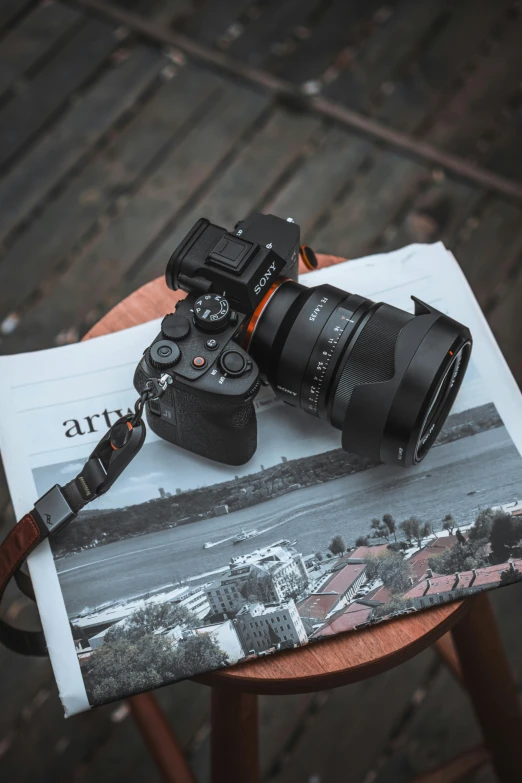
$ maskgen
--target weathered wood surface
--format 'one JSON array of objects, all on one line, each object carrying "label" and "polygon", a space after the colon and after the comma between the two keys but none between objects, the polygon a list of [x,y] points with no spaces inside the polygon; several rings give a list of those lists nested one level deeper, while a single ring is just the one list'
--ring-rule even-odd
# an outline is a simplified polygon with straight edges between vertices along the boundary
[{"label": "weathered wood surface", "polygon": [[31,69],[35,69],[44,57],[49,57],[52,50],[59,47],[61,42],[76,26],[81,24],[82,17],[80,13],[66,6],[58,4],[48,4],[39,6],[24,18],[21,23],[8,33],[3,40],[0,55],[0,97],[9,88],[16,87],[16,81],[25,75]]},{"label": "weathered wood surface", "polygon": [[24,90],[10,99],[0,111],[0,170],[11,165],[36,135],[58,112],[67,99],[99,70],[116,45],[116,40],[111,26],[97,20],[88,20],[80,30],[74,34],[61,51],[35,75]]},{"label": "weathered wood surface", "polygon": [[[172,246],[201,213],[229,225],[251,209],[269,209],[300,222],[305,240],[321,249],[349,256],[440,238],[455,251],[518,381],[522,384],[522,204],[494,194],[344,128],[275,102],[247,84],[198,66],[172,51],[137,40],[127,32],[64,3],[4,0],[0,4],[0,234],[0,351],[32,350],[78,339],[121,298],[161,274]],[[162,0],[125,0],[121,5],[170,25],[199,41],[345,105],[512,178],[521,181],[520,118],[522,72],[521,9],[515,1],[395,0],[391,3],[312,0],[281,2]],[[328,734],[339,737],[355,781],[377,774],[379,783],[399,783],[468,747],[477,739],[467,710],[462,713],[458,688],[443,684],[425,656],[377,678],[325,695],[262,697],[261,758],[264,779],[281,783],[318,775],[323,783],[340,779],[329,758]],[[158,780],[157,774],[124,710],[112,707],[63,723],[48,665],[0,653],[2,704],[0,724],[0,774],[7,780]],[[206,780],[209,754],[207,692],[202,685],[185,684],[164,690],[160,696],[200,779]],[[502,624],[521,683],[522,640],[515,612],[519,589],[502,590]],[[5,483],[0,481],[1,530],[13,521]],[[396,708],[382,696],[386,688],[397,695]],[[38,751],[26,754],[27,736]],[[465,728],[450,729],[457,718]],[[173,299],[165,292],[165,310]]]},{"label": "weathered wood surface", "polygon": [[82,164],[96,145],[104,141],[115,125],[160,86],[158,80],[161,71],[169,61],[157,51],[142,45],[130,51],[123,51],[125,60],[105,73],[82,95],[82,100],[72,104],[50,133],[40,137],[20,162],[0,182],[0,241],[11,245],[14,241],[9,235],[28,220],[30,213],[43,203],[71,172]]},{"label": "weathered wood surface", "polygon": [[3,0],[0,6],[0,32],[8,29],[10,25],[16,24],[18,20],[23,18],[24,13],[30,10],[35,3],[35,0]]}]

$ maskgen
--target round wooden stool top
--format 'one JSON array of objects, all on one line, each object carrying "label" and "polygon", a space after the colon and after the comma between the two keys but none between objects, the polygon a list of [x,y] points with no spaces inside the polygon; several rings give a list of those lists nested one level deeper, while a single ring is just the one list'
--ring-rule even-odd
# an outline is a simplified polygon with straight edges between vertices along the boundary
[{"label": "round wooden stool top", "polygon": [[[466,602],[459,602],[427,610],[352,633],[347,633],[294,650],[260,658],[202,676],[198,680],[208,685],[231,688],[245,692],[269,694],[284,694],[314,691],[355,682],[393,667],[422,651],[446,633],[467,611]],[[91,329],[84,339],[111,333],[160,317],[173,310],[173,302],[185,294],[170,291],[161,277],[141,288],[117,305]],[[318,257],[321,266],[329,266],[344,259],[322,255]],[[299,272],[307,272],[303,265]]]}]

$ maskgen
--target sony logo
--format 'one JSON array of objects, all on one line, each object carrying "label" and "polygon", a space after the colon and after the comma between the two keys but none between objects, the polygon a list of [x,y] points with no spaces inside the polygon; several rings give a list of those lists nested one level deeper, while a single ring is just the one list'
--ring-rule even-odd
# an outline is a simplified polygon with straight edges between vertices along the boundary
[{"label": "sony logo", "polygon": [[276,266],[274,261],[268,269],[261,278],[258,283],[254,288],[255,293],[259,294],[269,281],[275,272],[275,268]]},{"label": "sony logo", "polygon": [[297,397],[297,392],[292,391],[278,385],[277,388],[278,389],[281,391],[293,396]]}]

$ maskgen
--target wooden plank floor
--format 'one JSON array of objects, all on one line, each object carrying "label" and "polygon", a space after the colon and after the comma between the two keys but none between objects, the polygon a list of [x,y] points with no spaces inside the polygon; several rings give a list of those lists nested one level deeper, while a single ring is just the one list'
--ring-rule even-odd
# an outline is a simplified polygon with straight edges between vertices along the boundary
[{"label": "wooden plank floor", "polygon": [[[200,214],[228,226],[253,209],[270,210],[300,222],[305,240],[320,250],[351,257],[440,238],[456,253],[520,385],[522,376],[522,204],[302,109],[288,106],[257,87],[132,34],[128,29],[64,2],[4,1],[0,5],[0,350],[5,353],[40,349],[76,340],[116,302],[139,285],[163,273],[168,254]],[[129,0],[120,4],[235,59],[293,82],[307,94],[318,94],[513,179],[522,181],[521,133],[522,115],[522,21],[520,4],[511,0],[394,0],[385,5],[375,0],[291,0],[287,1]],[[336,692],[263,700],[261,727],[263,780],[277,783],[400,782],[476,742],[478,732],[468,703],[429,652],[386,675]],[[24,660],[0,650],[0,775],[8,782],[159,780],[123,704],[110,707],[64,722],[48,664]],[[200,779],[207,782],[209,750],[208,695],[204,686],[186,683],[164,689],[159,695]],[[503,589],[494,600],[520,688],[522,684],[522,632],[518,618],[522,586]],[[4,479],[0,479],[1,533],[13,522]],[[476,783],[494,780],[487,770],[476,777]]]}]

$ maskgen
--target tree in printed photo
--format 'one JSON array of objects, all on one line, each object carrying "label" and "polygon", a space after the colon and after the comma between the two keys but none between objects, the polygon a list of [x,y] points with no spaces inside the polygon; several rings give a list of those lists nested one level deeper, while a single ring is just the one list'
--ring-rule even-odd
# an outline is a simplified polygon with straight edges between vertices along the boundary
[{"label": "tree in printed photo", "polygon": [[248,577],[242,585],[240,589],[241,595],[249,602],[271,603],[277,600],[269,574],[253,569],[250,573]]},{"label": "tree in printed photo", "polygon": [[346,545],[344,540],[341,535],[335,535],[330,542],[329,547],[330,552],[334,555],[340,555],[346,551]]},{"label": "tree in printed photo", "polygon": [[156,632],[179,625],[194,626],[198,624],[197,617],[183,606],[167,603],[152,604],[137,610],[125,621],[112,626],[105,635],[105,642],[121,639],[133,641]]},{"label": "tree in printed photo", "polygon": [[414,605],[413,601],[403,598],[399,595],[394,595],[390,601],[375,607],[372,613],[372,621],[389,617],[405,611],[414,609]]},{"label": "tree in printed photo", "polygon": [[110,629],[105,636],[104,644],[94,650],[83,671],[85,684],[90,703],[96,705],[112,701],[127,695],[153,689],[167,682],[173,682],[193,674],[218,668],[228,663],[227,656],[208,634],[190,632],[186,638],[175,642],[163,633],[166,627],[183,624],[187,627],[195,623],[196,617],[183,608],[168,603],[152,605],[136,611],[125,623]]},{"label": "tree in printed photo", "polygon": [[399,526],[411,547],[415,542],[419,548],[422,544],[423,539],[431,534],[431,527],[428,522],[424,522],[415,516],[411,516],[411,517],[401,522]]},{"label": "tree in printed photo", "polygon": [[510,567],[502,572],[500,582],[501,586],[510,585],[522,580],[522,573],[516,568],[512,568]]},{"label": "tree in printed photo", "polygon": [[453,532],[456,526],[456,522],[452,514],[449,513],[444,516],[442,527],[444,530],[448,531],[449,535],[453,535]]},{"label": "tree in printed photo", "polygon": [[412,577],[412,571],[409,562],[400,554],[388,551],[380,555],[374,556],[370,556],[367,560],[366,575],[367,581],[372,581],[378,579],[382,581],[384,586],[393,594],[398,594],[407,590],[410,586],[410,580]]},{"label": "tree in printed photo", "polygon": [[492,555],[497,562],[503,562],[513,555],[515,550],[519,548],[522,538],[522,519],[503,512],[498,512],[493,518],[491,527],[490,540]]},{"label": "tree in printed photo", "polygon": [[482,540],[489,541],[493,522],[493,520],[498,512],[495,511],[491,508],[486,508],[479,513],[472,527],[470,528],[468,536],[469,540],[474,541]]}]

